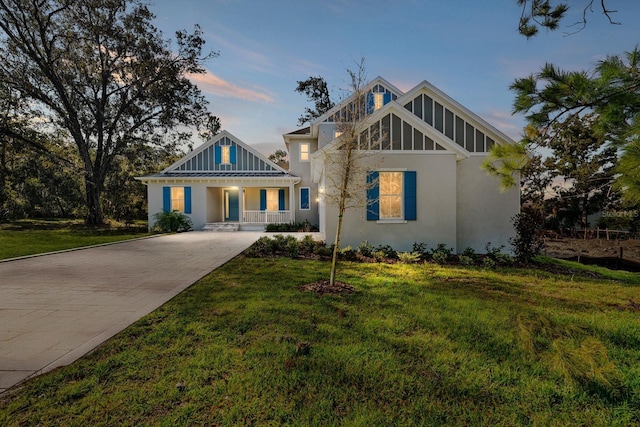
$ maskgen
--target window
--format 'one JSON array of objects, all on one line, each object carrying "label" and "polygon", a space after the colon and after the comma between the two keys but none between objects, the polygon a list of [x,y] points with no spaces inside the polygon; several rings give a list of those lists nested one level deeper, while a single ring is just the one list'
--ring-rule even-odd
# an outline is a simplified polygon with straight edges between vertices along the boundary
[{"label": "window", "polygon": [[187,214],[191,214],[191,187],[171,187],[167,186],[163,188],[163,211],[167,212],[178,211]]},{"label": "window", "polygon": [[214,164],[226,164],[224,165],[232,164],[236,164],[237,158],[236,150],[236,146],[232,145],[216,145],[214,155]]},{"label": "window", "polygon": [[417,183],[415,171],[376,171],[367,173],[367,210],[366,214],[367,220],[386,221],[393,222],[399,220],[402,222],[417,219],[416,186]]},{"label": "window", "polygon": [[224,164],[229,164],[231,163],[230,154],[230,146],[221,146],[221,163]]},{"label": "window", "polygon": [[310,144],[308,143],[301,143],[300,146],[300,160],[303,161],[309,161],[310,148]]},{"label": "window", "polygon": [[171,211],[175,211],[184,212],[184,187],[171,187]]},{"label": "window", "polygon": [[300,187],[300,209],[303,210],[310,210],[310,188],[306,187],[302,187],[301,189]]},{"label": "window", "polygon": [[380,109],[384,104],[384,94],[382,93],[374,93],[374,111],[376,111]]},{"label": "window", "polygon": [[403,175],[402,172],[379,172],[380,202],[380,219],[403,219],[402,211]]}]

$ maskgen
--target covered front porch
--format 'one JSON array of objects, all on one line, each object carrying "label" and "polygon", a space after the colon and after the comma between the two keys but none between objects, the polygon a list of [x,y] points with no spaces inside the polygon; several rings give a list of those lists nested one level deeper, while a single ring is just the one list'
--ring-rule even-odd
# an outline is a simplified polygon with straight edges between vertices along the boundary
[{"label": "covered front porch", "polygon": [[207,209],[206,218],[206,223],[234,223],[248,225],[252,224],[261,225],[273,223],[289,223],[295,221],[294,212],[294,193],[292,185],[284,187],[280,186],[262,186],[258,187],[252,186],[232,185],[230,186],[208,186],[206,190]]}]

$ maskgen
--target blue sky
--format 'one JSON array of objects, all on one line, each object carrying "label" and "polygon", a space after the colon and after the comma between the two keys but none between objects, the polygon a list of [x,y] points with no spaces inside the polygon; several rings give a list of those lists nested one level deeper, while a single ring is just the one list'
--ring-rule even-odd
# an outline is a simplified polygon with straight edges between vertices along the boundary
[{"label": "blue sky", "polygon": [[220,52],[219,56],[207,63],[207,74],[198,77],[197,83],[210,101],[210,111],[221,119],[223,128],[267,154],[284,146],[281,135],[297,129],[297,119],[309,104],[304,96],[295,92],[296,82],[312,75],[324,77],[336,101],[348,86],[346,69],[354,69],[361,56],[365,58],[366,72],[369,79],[381,76],[402,90],[407,91],[422,81],[427,80],[513,138],[518,139],[524,123],[523,117],[511,115],[513,95],[508,88],[514,79],[537,71],[548,61],[569,70],[590,69],[608,54],[620,54],[640,44],[640,0],[608,0],[608,8],[620,11],[612,16],[623,25],[612,25],[597,9],[587,14],[588,24],[584,30],[571,35],[564,34],[576,30],[565,26],[581,19],[584,0],[568,0],[574,6],[562,29],[555,32],[543,32],[529,41],[516,33],[520,10],[515,0],[314,0],[153,0],[149,7],[156,15],[156,24],[168,38],[180,29],[190,30],[198,23],[204,31],[207,49]]}]

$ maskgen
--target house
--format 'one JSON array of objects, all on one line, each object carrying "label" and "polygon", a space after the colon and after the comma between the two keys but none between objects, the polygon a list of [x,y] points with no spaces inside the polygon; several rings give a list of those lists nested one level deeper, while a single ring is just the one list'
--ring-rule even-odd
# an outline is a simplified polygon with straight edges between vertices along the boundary
[{"label": "house", "polygon": [[293,209],[299,197],[295,195],[296,184],[300,183],[300,178],[283,169],[227,131],[223,131],[159,173],[137,178],[147,185],[149,221],[149,227],[153,226],[155,213],[166,211],[181,211],[190,217],[195,229],[201,229],[210,224],[209,228],[216,228],[220,224],[232,224],[236,230],[241,223],[247,228],[262,228],[269,223],[290,223],[296,218]]},{"label": "house", "polygon": [[[347,210],[343,218],[342,245],[356,246],[366,239],[373,245],[388,244],[399,250],[411,250],[414,241],[434,247],[442,243],[460,252],[469,247],[482,252],[489,241],[493,247],[509,246],[509,239],[514,234],[511,218],[519,212],[519,189],[501,191],[498,180],[482,169],[481,165],[492,145],[514,143],[510,138],[426,81],[405,93],[378,76],[365,87],[367,112],[360,144],[367,155],[362,159],[365,174],[356,178],[361,185],[356,191],[365,201]],[[337,208],[330,201],[335,189],[333,170],[341,153],[336,148],[341,136],[340,117],[344,117],[352,99],[348,98],[306,127],[283,136],[289,155],[289,170],[282,169],[227,132],[223,132],[159,174],[139,178],[148,185],[150,222],[157,211],[178,209],[190,215],[196,228],[201,228],[212,222],[232,222],[244,227],[273,222],[309,222],[318,224],[328,243],[334,241],[337,225]]]}]

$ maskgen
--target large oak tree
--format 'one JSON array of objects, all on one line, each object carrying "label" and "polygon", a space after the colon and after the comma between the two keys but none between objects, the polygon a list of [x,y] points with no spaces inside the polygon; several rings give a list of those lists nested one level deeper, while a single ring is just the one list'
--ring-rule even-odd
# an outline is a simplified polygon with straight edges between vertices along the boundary
[{"label": "large oak tree", "polygon": [[64,133],[73,143],[81,160],[87,211],[86,218],[88,224],[98,224],[104,221],[101,200],[106,178],[117,168],[118,159],[132,150],[151,145],[172,148],[191,137],[191,129],[197,129],[205,137],[219,130],[219,120],[207,111],[207,102],[201,92],[188,78],[189,74],[204,73],[203,62],[216,54],[203,54],[204,41],[197,26],[193,33],[178,32],[173,46],[152,23],[154,16],[145,4],[138,0],[0,0],[0,72],[7,86],[23,100],[24,116],[37,117],[40,129]]}]

